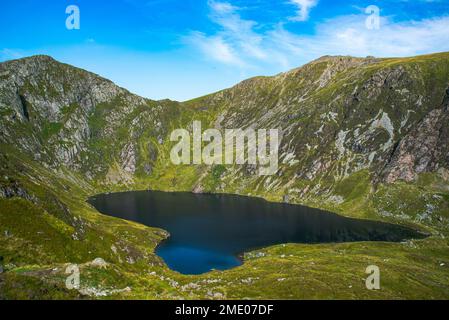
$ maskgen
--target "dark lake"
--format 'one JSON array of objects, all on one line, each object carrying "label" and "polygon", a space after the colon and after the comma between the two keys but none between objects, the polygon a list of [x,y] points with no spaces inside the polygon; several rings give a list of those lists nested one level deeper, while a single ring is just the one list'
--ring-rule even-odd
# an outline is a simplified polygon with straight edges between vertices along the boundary
[{"label": "dark lake", "polygon": [[379,222],[353,219],[303,206],[268,202],[262,199],[231,195],[216,195],[185,193],[170,193],[149,191],[97,195],[88,200],[100,213],[140,223],[148,226],[161,228],[170,232],[170,237],[159,246],[156,252],[172,270],[185,274],[201,274],[213,269],[226,270],[242,264],[240,256],[245,252],[255,249],[283,243],[327,243],[369,241],[380,241],[397,242],[412,238],[423,238],[422,234],[411,229],[396,225]]}]

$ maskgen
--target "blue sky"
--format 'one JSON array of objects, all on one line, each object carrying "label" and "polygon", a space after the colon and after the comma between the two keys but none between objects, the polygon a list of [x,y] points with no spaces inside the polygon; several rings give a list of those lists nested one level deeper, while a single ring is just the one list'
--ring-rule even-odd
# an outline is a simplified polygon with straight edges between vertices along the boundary
[{"label": "blue sky", "polygon": [[[319,0],[112,0],[2,0],[0,7],[0,61],[38,54],[48,54],[59,60],[95,72],[140,95],[154,99],[169,98],[182,101],[229,87],[251,76],[276,74],[304,64],[323,55],[388,56],[407,56],[434,52],[449,51],[449,0],[385,0],[381,1]],[[66,29],[66,7],[76,4],[80,10],[80,30]],[[370,28],[366,21],[371,17],[366,12],[367,7],[373,5],[380,9],[379,28]]]}]

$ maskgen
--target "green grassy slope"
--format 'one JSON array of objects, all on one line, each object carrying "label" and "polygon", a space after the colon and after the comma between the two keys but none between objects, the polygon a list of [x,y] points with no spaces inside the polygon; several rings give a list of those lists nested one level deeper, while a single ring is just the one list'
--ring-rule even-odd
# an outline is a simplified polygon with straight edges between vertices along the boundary
[{"label": "green grassy slope", "polygon": [[[397,179],[387,183],[385,176],[406,164],[395,160],[395,155],[415,152],[400,143],[410,137],[435,135],[441,140],[447,124],[437,127],[436,133],[419,125],[435,110],[444,110],[444,99],[449,83],[449,53],[434,55],[400,59],[360,59],[344,57],[325,57],[303,67],[275,77],[261,77],[248,80],[231,89],[183,103],[142,99],[93,74],[59,63],[47,57],[37,57],[0,64],[1,73],[10,73],[0,79],[0,255],[3,259],[4,272],[0,274],[0,298],[13,299],[67,298],[210,299],[235,298],[295,299],[344,298],[377,299],[449,298],[449,245],[447,240],[449,212],[449,166],[441,143],[436,143],[428,153],[432,155],[426,163],[408,163],[414,179]],[[184,276],[169,270],[154,253],[154,247],[168,235],[164,231],[101,215],[84,201],[90,196],[102,192],[146,189],[230,193],[257,196],[273,201],[289,201],[329,210],[346,216],[387,221],[419,228],[431,234],[429,238],[400,244],[364,243],[317,245],[285,244],[245,254],[245,264],[236,269],[197,276]],[[170,133],[175,128],[189,128],[194,120],[201,120],[204,128],[280,128],[283,132],[280,169],[276,176],[259,178],[248,166],[175,166],[169,161]],[[368,291],[364,284],[366,266],[373,264],[381,268],[381,291]],[[81,290],[65,289],[66,267],[74,262],[81,268]],[[92,263],[97,257],[106,260],[105,266]],[[444,123],[445,112],[435,122]]]}]

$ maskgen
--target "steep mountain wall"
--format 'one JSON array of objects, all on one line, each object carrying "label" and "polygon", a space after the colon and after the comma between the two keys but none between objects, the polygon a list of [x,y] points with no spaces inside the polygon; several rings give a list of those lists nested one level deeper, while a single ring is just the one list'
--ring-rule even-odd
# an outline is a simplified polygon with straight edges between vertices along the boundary
[{"label": "steep mountain wall", "polygon": [[[47,56],[37,56],[0,64],[0,142],[53,170],[66,169],[82,176],[86,183],[105,189],[152,188],[170,190],[193,190],[197,192],[227,192],[256,195],[295,202],[340,204],[351,198],[348,181],[354,175],[363,176],[364,188],[402,181],[416,183],[421,173],[432,173],[444,180],[448,175],[448,161],[447,106],[449,86],[449,53],[400,59],[387,59],[340,57],[323,57],[300,68],[272,77],[259,77],[247,80],[229,89],[184,103],[169,101],[153,101],[139,97],[94,74],[58,62]],[[203,121],[203,128],[214,127],[222,130],[238,128],[279,129],[282,134],[279,171],[273,176],[260,177],[254,166],[175,166],[169,161],[170,133],[174,128],[190,128],[194,120]]]},{"label": "steep mountain wall", "polygon": [[[58,62],[46,55],[0,63],[0,262],[4,262],[0,276],[0,298],[68,298],[112,296],[142,298],[211,298],[217,292],[230,298],[256,297],[261,298],[405,298],[448,297],[447,280],[449,221],[449,53],[408,58],[387,59],[340,57],[323,57],[300,68],[272,77],[259,77],[247,80],[232,88],[187,102],[153,101],[132,94],[95,74]],[[377,219],[424,229],[431,235],[428,239],[400,244],[376,244],[372,243],[312,246],[290,245],[270,248],[255,256],[248,255],[244,266],[235,271],[208,274],[194,279],[172,273],[154,253],[154,247],[167,236],[166,232],[101,215],[84,201],[96,193],[138,189],[227,193],[257,196],[270,200],[304,204],[359,218]],[[201,121],[203,129],[279,129],[282,134],[278,171],[273,176],[259,176],[255,165],[174,165],[170,160],[170,133],[177,128],[192,129],[192,121]],[[383,268],[385,289],[372,296],[360,282],[366,264],[374,262]],[[67,263],[78,263],[82,269],[84,285],[80,291],[67,291],[61,280]],[[319,283],[314,279],[320,273]]]}]

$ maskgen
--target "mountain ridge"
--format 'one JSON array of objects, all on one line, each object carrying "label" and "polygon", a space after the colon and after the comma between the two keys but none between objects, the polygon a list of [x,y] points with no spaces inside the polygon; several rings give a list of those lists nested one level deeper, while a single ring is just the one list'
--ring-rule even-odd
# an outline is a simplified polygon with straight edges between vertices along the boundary
[{"label": "mountain ridge", "polygon": [[[420,60],[445,63],[448,53],[409,58],[358,58],[339,56],[324,56],[303,66],[273,77],[257,77],[246,80],[230,88],[183,103],[169,100],[156,101],[140,97],[95,74],[59,62],[48,56],[41,55],[2,63],[0,69],[4,73],[14,70],[16,75],[2,81],[2,105],[6,106],[13,101],[15,114],[22,123],[28,123],[32,130],[21,137],[21,131],[8,132],[10,125],[3,125],[2,139],[11,144],[22,138],[27,147],[34,147],[34,158],[42,157],[36,149],[44,149],[44,153],[54,165],[74,166],[80,171],[81,154],[93,157],[90,153],[103,152],[102,146],[92,152],[92,142],[97,134],[106,141],[109,134],[117,134],[121,130],[124,135],[138,137],[147,134],[146,140],[155,145],[145,148],[154,162],[154,153],[162,148],[166,151],[168,127],[178,120],[176,116],[201,117],[208,111],[206,123],[219,128],[272,127],[280,128],[290,140],[290,146],[281,145],[282,158],[304,155],[300,168],[307,173],[295,173],[303,178],[313,180],[332,166],[338,165],[339,159],[350,156],[358,159],[360,168],[369,168],[377,174],[373,181],[394,182],[398,179],[391,173],[399,170],[387,162],[390,174],[382,172],[382,163],[394,158],[394,144],[400,145],[404,137],[403,131],[409,132],[428,116],[431,111],[440,108],[449,87],[447,83],[439,84],[440,95],[423,91],[429,88],[419,88],[424,94],[410,93],[408,88],[395,89],[400,86],[419,85],[420,70],[404,70],[416,60],[415,68],[421,68]],[[120,151],[121,175],[129,182],[138,169],[138,151],[130,140],[126,138],[127,142]],[[380,99],[387,94],[399,104],[406,105],[404,95],[415,95],[415,107],[406,109],[394,105],[378,108],[369,100]],[[322,151],[314,152],[318,146],[311,143],[324,137],[328,148],[333,147],[334,151],[320,156]],[[124,121],[130,121],[139,127],[138,134],[119,126]],[[409,167],[409,173],[396,175],[410,182],[417,177]],[[149,161],[140,165],[142,171],[149,173],[156,164]],[[363,73],[373,73],[358,85],[346,82],[367,75]],[[161,128],[152,130],[156,137],[150,137],[146,129],[155,124]],[[359,122],[358,129],[347,125],[348,120]],[[364,104],[369,113],[352,109]],[[408,127],[403,128],[415,113],[420,113]],[[153,124],[141,116],[151,113]],[[166,109],[175,114],[174,119],[165,115]],[[334,176],[339,175],[345,178],[346,173],[331,172]],[[96,133],[97,123],[106,121],[102,126]],[[391,114],[399,114],[400,119],[391,119]],[[433,159],[436,163],[444,161],[445,154],[442,159]],[[426,172],[417,165],[417,173]],[[306,127],[305,134],[299,134],[303,131],[302,121]],[[360,121],[364,116],[369,126]],[[306,145],[298,145],[297,141],[305,141]],[[418,111],[423,105],[427,105],[426,110]],[[194,189],[199,191],[203,187],[196,185]],[[429,166],[434,168],[440,164],[433,163]],[[443,109],[439,117],[446,117]],[[107,168],[100,168],[104,176]],[[45,150],[50,145],[56,149]],[[318,115],[315,109],[322,109]],[[89,177],[93,172],[86,171]],[[378,142],[370,140],[380,138]],[[433,101],[422,101],[427,98]]]},{"label": "mountain ridge", "polygon": [[[0,247],[0,255],[7,259],[10,281],[22,267],[42,270],[43,266],[74,262],[81,263],[101,257],[114,265],[118,274],[131,273],[140,281],[147,281],[146,273],[156,271],[174,277],[154,254],[154,248],[167,234],[162,231],[102,216],[84,202],[88,197],[101,192],[140,190],[185,191],[211,193],[231,193],[259,197],[272,201],[302,204],[357,218],[380,220],[414,227],[429,233],[431,237],[416,244],[423,262],[419,266],[425,276],[420,280],[432,291],[444,296],[448,291],[432,284],[430,270],[439,276],[438,281],[444,282],[445,271],[435,262],[446,259],[449,218],[449,107],[449,52],[415,57],[379,59],[375,58],[323,57],[301,67],[272,77],[258,77],[246,80],[233,87],[185,102],[166,100],[156,101],[140,97],[95,74],[56,61],[46,55],[0,63],[0,239],[5,245]],[[174,128],[191,128],[193,121],[201,121],[204,127],[222,130],[230,128],[279,129],[282,134],[279,156],[279,171],[274,176],[262,177],[257,175],[258,168],[252,165],[176,166],[171,163],[169,153],[172,146],[169,137]],[[417,253],[405,244],[387,247],[405,255],[398,263],[405,268]],[[345,247],[353,253],[348,259],[359,262],[345,266],[351,273],[364,258],[357,243]],[[370,244],[374,260],[388,254],[382,246]],[[58,239],[61,245],[46,242],[33,235],[44,231],[49,239]],[[318,254],[313,247],[295,246],[287,250],[312,252],[316,259]],[[331,260],[336,254],[332,246],[321,246]],[[266,278],[277,262],[267,257]],[[394,281],[388,295],[402,298]],[[329,273],[329,278],[341,276],[346,270]],[[279,291],[267,292],[266,298],[273,298]],[[243,269],[246,274],[254,276],[249,269]],[[32,278],[25,276],[23,286]],[[34,224],[43,230],[33,230]],[[105,241],[96,241],[100,235]]]}]

